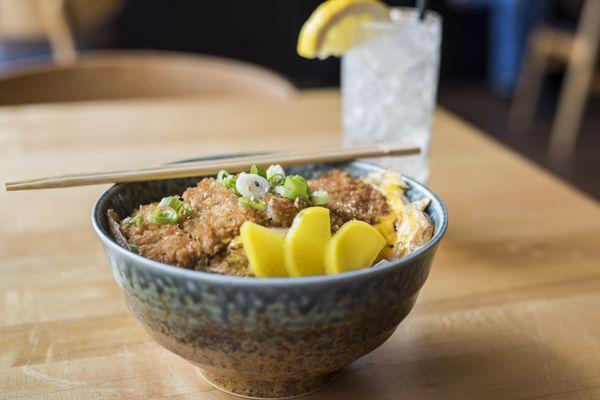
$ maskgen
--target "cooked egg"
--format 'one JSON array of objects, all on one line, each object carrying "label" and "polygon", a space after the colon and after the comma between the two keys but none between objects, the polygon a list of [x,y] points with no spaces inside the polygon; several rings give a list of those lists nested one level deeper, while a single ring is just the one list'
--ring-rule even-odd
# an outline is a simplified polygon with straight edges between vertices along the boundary
[{"label": "cooked egg", "polygon": [[378,257],[388,259],[408,254],[414,251],[429,241],[433,232],[433,227],[427,216],[423,211],[429,203],[429,199],[419,200],[411,204],[403,193],[408,187],[400,175],[392,171],[387,170],[373,174],[366,178],[366,181],[372,184],[384,195],[391,210],[390,214],[382,218],[379,223],[373,226],[386,238],[386,245]]}]

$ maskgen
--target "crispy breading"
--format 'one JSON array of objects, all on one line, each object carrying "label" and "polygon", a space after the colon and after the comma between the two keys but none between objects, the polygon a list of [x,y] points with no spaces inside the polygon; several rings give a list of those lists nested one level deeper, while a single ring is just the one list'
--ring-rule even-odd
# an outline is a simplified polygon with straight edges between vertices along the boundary
[{"label": "crispy breading", "polygon": [[266,218],[265,213],[257,210],[244,208],[238,204],[238,197],[221,183],[212,178],[204,178],[194,188],[188,188],[183,194],[183,200],[194,208],[193,215],[182,223],[184,229],[192,239],[199,242],[203,253],[209,256],[213,256],[223,250],[232,239],[239,234],[239,229],[245,220],[250,220],[262,224]]},{"label": "crispy breading", "polygon": [[313,191],[319,190],[323,190],[328,193],[329,201],[327,205],[331,212],[331,218],[332,230],[335,231],[340,228],[342,224],[350,220],[357,219],[372,224],[376,224],[382,216],[388,215],[389,211],[386,198],[379,191],[369,184],[360,179],[350,176],[347,172],[333,169],[316,179],[307,181]]},{"label": "crispy breading", "polygon": [[193,241],[189,236],[179,225],[173,224],[160,225],[151,223],[146,220],[147,215],[153,212],[158,203],[154,203],[141,206],[133,215],[141,214],[144,218],[139,225],[134,223],[128,224],[121,224],[121,231],[127,239],[129,243],[136,244],[139,248],[139,253],[145,257],[158,261],[187,268],[193,268],[196,264],[200,255],[200,251],[197,242]]},{"label": "crispy breading", "polygon": [[228,248],[227,251],[222,252],[210,260],[210,262],[203,265],[199,265],[197,269],[202,271],[237,276],[248,276],[252,275],[248,260],[242,247],[238,247],[236,248]]},{"label": "crispy breading", "polygon": [[184,201],[192,205],[195,211],[193,216],[184,222],[183,226],[193,239],[201,243],[202,251],[209,256],[213,256],[222,251],[233,238],[239,234],[239,229],[244,221],[249,220],[266,226],[281,227],[289,227],[297,213],[306,206],[301,202],[296,203],[286,198],[269,194],[265,195],[264,200],[266,206],[264,211],[245,208],[239,205],[237,196],[223,185],[212,178],[205,178],[194,188],[187,189],[183,195]]},{"label": "crispy breading", "polygon": [[300,210],[308,206],[305,202],[299,200],[295,201],[292,201],[284,197],[274,195],[269,193],[264,196],[264,200],[266,204],[266,207],[265,211],[267,219],[263,225],[268,226],[284,228],[287,228],[291,226],[294,218]]}]

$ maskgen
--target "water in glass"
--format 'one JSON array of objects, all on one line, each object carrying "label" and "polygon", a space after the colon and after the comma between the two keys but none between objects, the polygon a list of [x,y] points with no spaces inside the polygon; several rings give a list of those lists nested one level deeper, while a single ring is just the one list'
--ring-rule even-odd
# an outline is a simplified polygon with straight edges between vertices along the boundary
[{"label": "water in glass", "polygon": [[347,51],[342,60],[343,146],[381,142],[412,142],[420,145],[422,153],[417,156],[378,159],[374,161],[423,182],[427,181],[429,176],[428,159],[431,130],[437,88],[441,34],[441,19],[437,14],[429,12],[423,21],[419,20],[415,9],[392,9],[392,22],[364,22],[360,28],[364,43]]}]

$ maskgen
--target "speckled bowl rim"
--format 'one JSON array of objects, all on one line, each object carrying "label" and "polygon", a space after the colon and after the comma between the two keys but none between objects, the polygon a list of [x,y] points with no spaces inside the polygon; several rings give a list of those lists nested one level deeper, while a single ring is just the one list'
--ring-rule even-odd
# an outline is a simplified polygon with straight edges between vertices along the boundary
[{"label": "speckled bowl rim", "polygon": [[[408,177],[403,177],[411,186],[416,188],[431,199],[433,207],[440,209],[440,216],[439,227],[430,241],[414,253],[388,263],[368,268],[332,275],[322,275],[303,277],[288,277],[266,278],[243,276],[231,276],[181,268],[152,260],[126,250],[113,240],[108,233],[102,227],[96,215],[105,215],[98,212],[101,203],[112,195],[121,184],[114,185],[102,193],[95,202],[92,209],[92,222],[94,229],[104,244],[124,257],[145,265],[167,275],[196,280],[200,280],[215,284],[262,287],[266,286],[287,287],[294,287],[308,285],[330,284],[338,282],[345,282],[383,273],[389,270],[410,266],[411,262],[437,245],[445,234],[448,224],[448,215],[446,207],[440,198],[426,186]],[[348,161],[357,167],[372,172],[379,171],[385,168],[363,161]]]}]

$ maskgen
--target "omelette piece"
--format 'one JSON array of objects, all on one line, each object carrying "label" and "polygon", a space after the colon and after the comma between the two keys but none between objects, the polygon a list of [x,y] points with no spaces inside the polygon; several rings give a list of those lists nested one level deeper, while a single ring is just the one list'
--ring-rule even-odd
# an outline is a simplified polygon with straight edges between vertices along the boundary
[{"label": "omelette piece", "polygon": [[380,220],[374,227],[383,235],[387,243],[377,259],[395,259],[414,252],[431,240],[433,233],[433,225],[425,212],[431,200],[426,198],[410,202],[403,192],[409,187],[398,173],[388,170],[370,174],[365,180],[376,188],[385,196],[391,212]]}]

